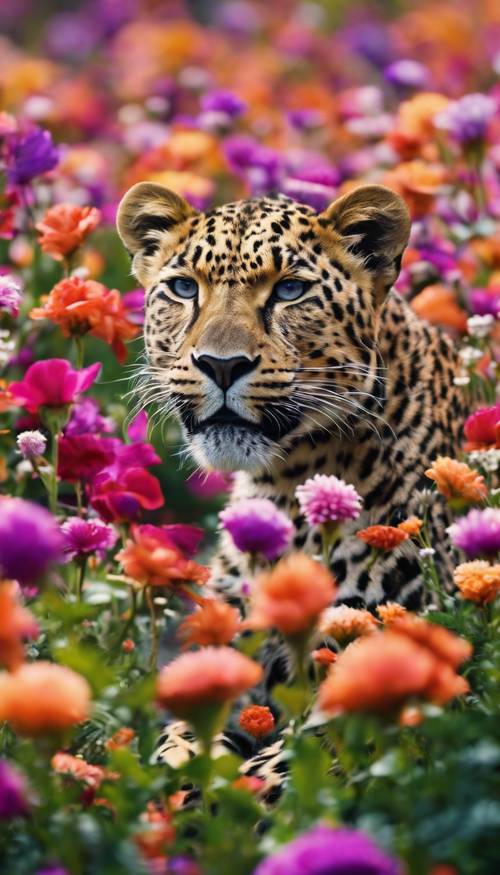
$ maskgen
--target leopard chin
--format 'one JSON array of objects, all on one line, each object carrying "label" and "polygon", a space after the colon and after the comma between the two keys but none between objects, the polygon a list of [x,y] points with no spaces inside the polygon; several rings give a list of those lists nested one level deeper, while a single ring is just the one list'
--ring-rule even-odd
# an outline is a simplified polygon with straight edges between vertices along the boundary
[{"label": "leopard chin", "polygon": [[227,424],[229,425],[209,425],[193,435],[186,435],[186,443],[195,461],[204,469],[214,469],[227,472],[245,471],[255,473],[270,467],[273,458],[279,452],[276,444],[256,429]]}]

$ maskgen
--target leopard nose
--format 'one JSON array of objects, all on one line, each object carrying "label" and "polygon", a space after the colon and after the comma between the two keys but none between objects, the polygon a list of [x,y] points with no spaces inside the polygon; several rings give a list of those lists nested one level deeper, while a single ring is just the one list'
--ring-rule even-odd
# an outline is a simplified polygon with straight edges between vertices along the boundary
[{"label": "leopard nose", "polygon": [[198,357],[192,354],[192,360],[194,365],[211,379],[225,392],[239,378],[249,373],[256,368],[260,360],[260,355],[253,360],[245,356],[236,356],[229,358],[220,358],[205,354]]}]

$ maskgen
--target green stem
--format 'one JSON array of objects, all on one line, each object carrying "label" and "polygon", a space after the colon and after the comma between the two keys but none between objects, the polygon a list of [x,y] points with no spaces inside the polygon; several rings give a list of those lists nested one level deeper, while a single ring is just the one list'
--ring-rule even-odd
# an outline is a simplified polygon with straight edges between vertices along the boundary
[{"label": "green stem", "polygon": [[86,557],[82,557],[79,562],[77,582],[77,600],[80,602],[82,599],[82,594],[84,582],[86,567],[87,562]]},{"label": "green stem", "polygon": [[55,514],[57,513],[58,497],[58,477],[57,473],[58,469],[59,447],[59,433],[55,430],[52,434],[52,445],[51,460],[53,471],[50,485],[49,502],[50,510]]},{"label": "green stem", "polygon": [[154,603],[151,589],[148,585],[145,590],[146,601],[149,609],[151,625],[151,637],[152,641],[149,667],[152,672],[156,669],[158,659],[159,641]]},{"label": "green stem", "polygon": [[84,341],[82,335],[75,335],[74,337],[76,352],[76,368],[79,369],[83,368],[84,364]]}]

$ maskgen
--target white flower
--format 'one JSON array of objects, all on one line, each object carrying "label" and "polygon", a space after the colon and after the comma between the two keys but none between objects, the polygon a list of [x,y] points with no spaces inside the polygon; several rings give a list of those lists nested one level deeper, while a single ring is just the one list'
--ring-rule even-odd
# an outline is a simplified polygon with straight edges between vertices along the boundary
[{"label": "white flower", "polygon": [[485,353],[481,350],[471,346],[466,346],[459,350],[459,355],[463,362],[465,366],[469,366],[480,360]]},{"label": "white flower", "polygon": [[484,338],[489,335],[495,322],[494,316],[490,314],[485,315],[477,315],[470,317],[467,321],[468,334],[473,337],[478,338]]},{"label": "white flower", "polygon": [[454,378],[453,382],[455,386],[460,387],[467,386],[470,382],[470,378],[467,374],[463,374],[463,375]]},{"label": "white flower", "polygon": [[468,454],[468,460],[472,466],[479,467],[488,472],[493,472],[497,471],[500,465],[500,449],[491,448],[493,449],[478,451],[473,451]]},{"label": "white flower", "polygon": [[435,555],[435,551],[436,552],[434,548],[421,548],[419,551],[419,556],[422,558],[429,558]]}]

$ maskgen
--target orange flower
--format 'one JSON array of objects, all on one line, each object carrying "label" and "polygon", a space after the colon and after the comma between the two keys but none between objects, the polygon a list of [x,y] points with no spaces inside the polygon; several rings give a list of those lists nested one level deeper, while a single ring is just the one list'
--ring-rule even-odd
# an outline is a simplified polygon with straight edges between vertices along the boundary
[{"label": "orange flower", "polygon": [[377,613],[381,621],[386,625],[390,625],[395,620],[405,616],[407,612],[406,608],[398,603],[389,602],[385,604],[377,606]]},{"label": "orange flower", "polygon": [[266,782],[262,779],[255,776],[247,775],[243,775],[232,782],[231,786],[236,789],[244,790],[252,794],[259,794],[266,786]]},{"label": "orange flower", "polygon": [[458,498],[471,503],[477,503],[486,497],[488,493],[484,478],[469,466],[454,459],[440,456],[434,461],[429,469],[425,471],[425,475],[436,483],[438,491],[448,500]]},{"label": "orange flower", "polygon": [[397,528],[406,533],[410,537],[412,537],[419,534],[423,524],[422,520],[414,516],[412,516],[398,525]]},{"label": "orange flower", "polygon": [[83,280],[77,277],[68,277],[55,285],[48,296],[43,296],[41,300],[43,306],[31,309],[30,316],[33,320],[48,319],[60,326],[64,336],[90,334],[102,340],[111,346],[119,361],[124,362],[126,355],[124,341],[134,338],[139,332],[138,326],[128,320],[119,291],[109,289],[104,285],[93,280]]},{"label": "orange flower", "polygon": [[202,606],[183,620],[179,627],[178,633],[184,641],[186,646],[190,646],[194,644],[202,646],[213,645],[218,646],[230,643],[240,628],[240,616],[238,610],[232,607],[226,603],[216,599],[208,599],[203,602]]},{"label": "orange flower", "polygon": [[500,590],[500,564],[491,565],[483,560],[476,560],[461,564],[455,568],[453,576],[454,582],[464,599],[481,604],[487,604],[495,599]]},{"label": "orange flower", "polygon": [[322,647],[318,649],[313,651],[311,655],[313,659],[316,663],[320,665],[327,666],[331,665],[337,660],[337,655],[334,651],[327,647]]},{"label": "orange flower", "polygon": [[117,554],[116,558],[121,564],[126,575],[144,586],[169,586],[176,583],[190,581],[202,585],[208,580],[210,573],[206,567],[185,558],[179,550],[172,546],[168,546],[147,532],[143,531],[140,526],[132,526],[132,533],[134,540],[128,539],[123,549]]},{"label": "orange flower", "polygon": [[17,406],[13,396],[8,387],[7,383],[3,380],[0,379],[0,413],[4,413],[4,412]]},{"label": "orange flower", "polygon": [[437,624],[428,622],[411,614],[407,614],[406,616],[395,620],[391,627],[391,631],[406,635],[420,645],[427,648],[435,656],[455,669],[472,655],[472,647],[469,642]]},{"label": "orange flower", "polygon": [[388,137],[389,141],[395,150],[404,158],[410,158],[418,154],[421,149],[434,134],[434,117],[448,105],[450,99],[438,93],[426,92],[420,92],[410,99],[400,103],[395,124]]},{"label": "orange flower", "polygon": [[239,726],[246,732],[255,738],[260,739],[272,732],[275,725],[274,717],[269,707],[265,706],[253,705],[242,710],[239,719]]},{"label": "orange flower", "polygon": [[158,807],[154,803],[150,802],[147,806],[146,812],[141,815],[141,828],[134,836],[134,841],[143,857],[151,860],[162,857],[165,853],[169,845],[171,845],[175,839],[175,830],[170,814],[163,808]]},{"label": "orange flower", "polygon": [[51,764],[53,770],[58,773],[70,775],[91,787],[97,789],[104,780],[116,780],[120,777],[118,773],[112,772],[101,766],[88,763],[82,758],[74,756],[65,752],[58,752],[52,757]]},{"label": "orange flower", "polygon": [[100,211],[96,208],[87,206],[83,207],[76,205],[63,203],[53,206],[46,211],[42,219],[36,226],[41,235],[39,241],[42,250],[57,260],[61,260],[79,246],[83,241],[99,224],[101,217]]},{"label": "orange flower", "polygon": [[413,218],[418,218],[429,212],[433,205],[435,196],[441,191],[447,179],[447,172],[445,168],[436,164],[430,164],[426,161],[416,159],[416,160],[399,164],[385,175],[384,184],[396,191],[403,197],[407,204]]},{"label": "orange flower", "polygon": [[263,671],[260,665],[232,648],[226,647],[207,647],[197,651],[183,654],[164,667],[158,677],[156,687],[156,700],[159,705],[170,710],[178,717],[189,718],[203,705],[228,703],[233,701],[246,690],[252,687],[262,679]]},{"label": "orange flower", "polygon": [[401,712],[399,719],[399,725],[404,727],[411,728],[420,725],[424,718],[422,711],[420,708],[413,706],[406,706]]},{"label": "orange flower", "polygon": [[38,634],[38,626],[32,614],[20,605],[18,598],[18,585],[10,581],[2,581],[0,585],[0,661],[8,670],[12,671],[19,667],[23,661],[24,655],[23,638],[36,638]]},{"label": "orange flower", "polygon": [[321,633],[331,636],[339,643],[345,643],[351,641],[355,638],[371,633],[377,629],[377,620],[369,611],[352,608],[345,605],[340,605],[333,607],[327,608],[320,617],[318,628]]},{"label": "orange flower", "polygon": [[356,533],[356,537],[362,540],[374,548],[384,551],[392,550],[409,537],[407,533],[397,527],[381,525],[373,525]]},{"label": "orange flower", "polygon": [[116,750],[127,746],[134,740],[136,733],[132,728],[128,727],[121,727],[105,744],[106,750]]},{"label": "orange flower", "polygon": [[7,720],[18,733],[29,735],[36,735],[64,730],[87,719],[90,713],[90,688],[86,680],[80,675],[65,666],[43,661],[25,664],[12,674],[0,674],[0,720]]},{"label": "orange flower", "polygon": [[276,628],[285,635],[295,635],[309,631],[314,625],[321,612],[333,601],[336,591],[334,579],[323,565],[303,554],[295,554],[280,561],[270,573],[261,575],[257,580],[251,603],[251,613],[247,623],[252,628]]},{"label": "orange flower", "polygon": [[464,332],[467,327],[467,314],[459,305],[453,290],[441,284],[433,284],[426,287],[412,299],[411,306],[418,316],[432,324],[446,327],[460,333]]}]

